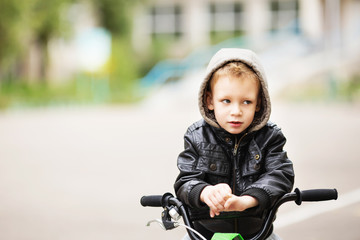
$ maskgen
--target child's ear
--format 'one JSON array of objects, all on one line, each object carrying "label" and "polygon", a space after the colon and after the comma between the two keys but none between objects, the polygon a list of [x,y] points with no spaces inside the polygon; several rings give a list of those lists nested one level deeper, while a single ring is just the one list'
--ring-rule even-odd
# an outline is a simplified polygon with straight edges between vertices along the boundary
[{"label": "child's ear", "polygon": [[255,111],[258,112],[261,110],[261,97],[258,97],[257,102],[256,108]]},{"label": "child's ear", "polygon": [[212,95],[210,91],[207,91],[206,94],[206,98],[207,108],[210,110],[214,110],[213,99],[212,100]]}]

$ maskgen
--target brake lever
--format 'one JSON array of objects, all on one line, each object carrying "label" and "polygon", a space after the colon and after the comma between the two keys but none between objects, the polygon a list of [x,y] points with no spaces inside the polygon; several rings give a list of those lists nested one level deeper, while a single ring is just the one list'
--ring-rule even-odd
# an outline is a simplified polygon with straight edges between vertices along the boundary
[{"label": "brake lever", "polygon": [[162,229],[165,230],[167,229],[165,227],[161,220],[157,219],[156,219],[149,221],[146,225],[146,226],[150,226],[152,222],[153,224],[154,222],[159,224]]}]

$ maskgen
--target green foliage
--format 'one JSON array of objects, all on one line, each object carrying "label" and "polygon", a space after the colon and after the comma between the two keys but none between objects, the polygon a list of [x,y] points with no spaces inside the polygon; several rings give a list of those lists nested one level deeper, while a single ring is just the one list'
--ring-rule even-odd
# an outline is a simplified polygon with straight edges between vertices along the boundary
[{"label": "green foliage", "polygon": [[26,9],[27,4],[27,0],[20,0],[16,1],[12,0],[0,0],[0,67],[0,72],[10,68],[11,65],[14,61],[21,45],[21,41],[23,28],[24,18],[24,8]]},{"label": "green foliage", "polygon": [[25,62],[24,57],[25,57],[30,45],[36,44],[40,47],[42,55],[41,60],[43,69],[46,69],[47,65],[47,45],[50,40],[51,39],[61,34],[63,27],[64,21],[61,21],[61,16],[64,6],[74,0],[53,0],[49,1],[43,0],[0,0],[0,65],[1,67],[0,76],[8,76],[10,71],[14,72],[19,75],[14,77],[18,78],[20,73],[19,66]]},{"label": "green foliage", "polygon": [[30,84],[22,82],[9,82],[2,85],[0,89],[0,108],[12,108],[41,106],[54,105],[61,102],[63,104],[69,103],[72,101],[78,100],[80,99],[75,99],[71,96],[76,96],[76,90],[72,85],[68,85],[61,87],[52,87],[47,85],[41,84]]},{"label": "green foliage", "polygon": [[[126,0],[30,0],[0,0],[0,108],[26,106],[39,106],[93,103],[129,102],[137,100],[135,88],[137,81],[142,74],[141,62],[132,50],[130,41],[131,37],[131,31],[132,7],[141,0],[130,1]],[[63,84],[51,85],[51,79],[46,79],[46,71],[48,62],[47,45],[53,38],[67,38],[71,23],[66,14],[69,6],[75,2],[92,4],[100,24],[110,32],[112,37],[112,49],[111,58],[103,70],[96,73],[80,73],[72,80],[68,80]],[[34,45],[40,48],[40,62],[42,75],[37,81],[30,83],[25,72],[27,67],[29,50]]]},{"label": "green foliage", "polygon": [[222,32],[211,32],[211,44],[217,44],[224,41],[228,39],[244,36],[244,32],[242,31],[235,31],[233,32],[229,31],[226,31]]},{"label": "green foliage", "polygon": [[135,54],[132,48],[130,48],[130,39],[121,37],[112,37],[112,53],[109,61],[106,66],[105,71],[105,76],[108,76],[109,80],[109,86],[111,90],[111,101],[116,102],[127,102],[131,101],[134,97],[134,93],[137,82],[135,81],[140,78],[139,71],[139,63],[138,58]]},{"label": "green foliage", "polygon": [[131,16],[131,10],[133,5],[139,1],[134,0],[130,1],[126,0],[91,0],[97,10],[100,20],[103,26],[115,35],[128,35],[130,32],[131,20],[130,22]]},{"label": "green foliage", "polygon": [[19,81],[20,82],[12,82],[2,83],[0,86],[0,109],[12,108],[47,107],[77,105],[123,103],[130,103],[139,100],[130,84],[126,86],[120,86],[116,83],[110,82],[108,78],[97,76],[91,76],[84,74],[85,75],[80,75],[75,79],[61,85],[55,85],[36,83],[31,84]]},{"label": "green foliage", "polygon": [[128,47],[130,44],[130,40],[126,38],[116,37],[112,38],[112,54],[110,59],[103,70],[96,73],[83,73],[79,74],[72,80],[60,85],[44,84],[39,81],[36,83],[26,83],[26,81],[6,81],[0,82],[0,109],[9,108],[22,108],[33,107],[74,105],[95,104],[128,103],[140,100],[136,92],[136,81],[139,77],[138,64],[137,58],[132,49]]},{"label": "green foliage", "polygon": [[360,102],[360,74],[356,74],[348,78],[336,78],[333,76],[325,76],[319,79],[314,79],[310,82],[306,82],[292,86],[287,87],[281,94],[280,92],[280,97],[293,101],[332,101],[355,102]]},{"label": "green foliage", "polygon": [[32,30],[35,40],[45,45],[53,38],[59,36],[63,33],[64,25],[68,23],[61,18],[64,9],[71,3],[75,0],[53,0],[49,1],[41,0],[31,0],[31,6],[29,15],[29,19],[31,19]]},{"label": "green foliage", "polygon": [[340,84],[338,92],[338,96],[348,101],[360,101],[360,74],[358,74],[353,76],[342,84]]}]

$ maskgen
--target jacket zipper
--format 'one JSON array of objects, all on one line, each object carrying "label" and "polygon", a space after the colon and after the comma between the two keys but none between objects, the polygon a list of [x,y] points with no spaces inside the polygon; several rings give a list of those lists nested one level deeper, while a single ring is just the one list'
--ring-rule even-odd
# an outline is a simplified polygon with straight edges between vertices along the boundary
[{"label": "jacket zipper", "polygon": [[235,192],[236,176],[236,167],[235,169],[236,163],[236,157],[238,150],[239,147],[242,140],[247,134],[246,132],[239,140],[240,141],[237,141],[237,137],[235,137],[235,144],[233,152],[234,159],[233,176],[233,187],[232,191],[234,195]]},{"label": "jacket zipper", "polygon": [[235,138],[235,144],[233,152],[233,156],[236,156],[239,144],[240,144],[240,140],[239,142],[237,142],[237,138]]},{"label": "jacket zipper", "polygon": [[237,137],[235,137],[235,144],[233,152],[233,156],[236,156],[238,149],[239,146],[242,140],[247,134],[246,132],[239,140],[240,141],[237,141]]},{"label": "jacket zipper", "polygon": [[[247,134],[246,132],[239,140],[240,141],[237,141],[237,137],[235,137],[235,143],[233,152],[234,160],[233,177],[233,187],[232,191],[234,195],[235,192],[236,176],[236,168],[235,170],[236,162],[236,158],[235,156],[237,155],[238,149],[242,140]],[[239,220],[235,219],[234,226],[235,233],[238,233],[238,221]]]}]

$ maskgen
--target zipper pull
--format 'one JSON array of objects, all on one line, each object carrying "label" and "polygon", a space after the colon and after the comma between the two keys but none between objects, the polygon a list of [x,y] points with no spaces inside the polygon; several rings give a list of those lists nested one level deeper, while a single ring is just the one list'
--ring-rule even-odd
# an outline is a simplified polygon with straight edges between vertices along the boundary
[{"label": "zipper pull", "polygon": [[239,140],[238,142],[236,136],[235,139],[235,144],[233,153],[234,157],[237,153],[238,148],[240,144],[240,143],[242,140],[247,134],[246,132]]},{"label": "zipper pull", "polygon": [[237,138],[235,138],[235,144],[233,152],[233,156],[234,156],[237,154],[237,150],[239,145],[240,140],[238,143]]},{"label": "zipper pull", "polygon": [[237,154],[238,144],[236,143],[234,147],[233,155],[235,156]]}]

